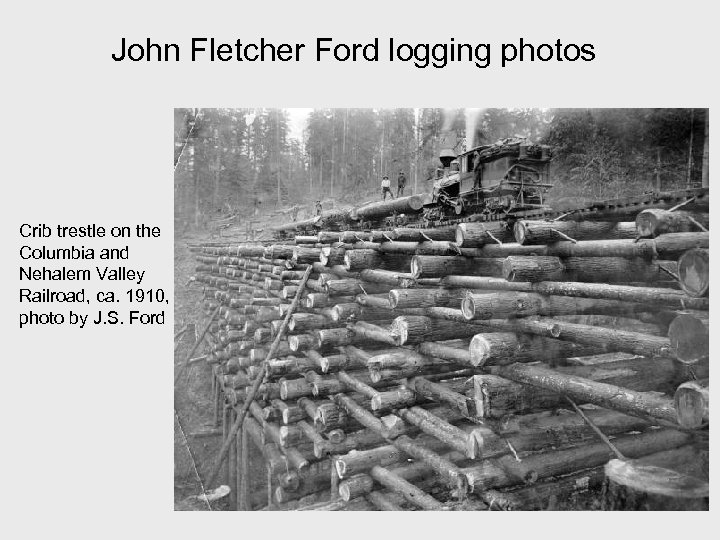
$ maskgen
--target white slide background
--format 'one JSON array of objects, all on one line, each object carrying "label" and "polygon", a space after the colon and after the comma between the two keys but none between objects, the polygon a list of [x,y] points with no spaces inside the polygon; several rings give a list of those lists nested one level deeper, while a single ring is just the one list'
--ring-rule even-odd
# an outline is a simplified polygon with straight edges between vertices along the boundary
[{"label": "white slide background", "polygon": [[[364,1],[164,2],[46,2],[4,3],[0,39],[2,111],[2,247],[7,259],[0,267],[2,367],[0,374],[2,491],[5,537],[110,537],[161,535],[172,538],[249,535],[307,537],[329,534],[353,538],[394,535],[420,537],[510,535],[599,537],[647,534],[701,534],[713,513],[686,520],[670,515],[534,514],[530,515],[474,514],[351,515],[174,513],[172,509],[172,316],[163,328],[18,328],[19,224],[148,224],[162,227],[162,241],[132,242],[133,262],[147,270],[153,284],[172,291],[173,167],[173,107],[711,107],[713,120],[718,98],[717,15],[714,3],[697,1],[513,2]],[[492,42],[492,68],[482,70],[467,64],[421,70],[407,64],[314,62],[309,47],[302,63],[189,62],[190,38],[213,36],[230,43],[238,39],[313,43],[318,36],[348,42],[393,37],[408,42]],[[535,42],[594,43],[597,57],[593,62],[516,64],[500,69],[498,44],[522,38]],[[122,39],[179,42],[184,56],[180,63],[113,62],[110,57]]]}]

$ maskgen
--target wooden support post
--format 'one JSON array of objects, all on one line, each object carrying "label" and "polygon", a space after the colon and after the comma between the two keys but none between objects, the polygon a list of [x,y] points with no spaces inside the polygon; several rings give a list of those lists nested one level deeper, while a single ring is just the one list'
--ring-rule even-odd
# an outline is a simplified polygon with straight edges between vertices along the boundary
[{"label": "wooden support post", "polygon": [[[237,508],[238,501],[239,499],[237,486],[239,482],[237,474],[238,472],[238,464],[237,460],[238,456],[237,437],[233,435],[231,445],[229,450],[229,454],[227,462],[228,468],[227,474],[228,480],[227,485],[231,487],[229,498],[230,509]],[[235,420],[235,411],[233,407],[228,407],[228,424],[231,425]]]}]

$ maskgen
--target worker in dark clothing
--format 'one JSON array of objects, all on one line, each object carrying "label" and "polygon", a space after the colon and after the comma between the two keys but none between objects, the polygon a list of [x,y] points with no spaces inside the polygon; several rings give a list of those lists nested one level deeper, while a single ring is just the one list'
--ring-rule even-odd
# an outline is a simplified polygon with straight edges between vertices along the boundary
[{"label": "worker in dark clothing", "polygon": [[316,215],[319,216],[322,214],[322,205],[320,200],[319,199],[316,203],[315,207],[316,209]]},{"label": "worker in dark clothing", "polygon": [[398,199],[401,195],[404,195],[404,190],[406,183],[406,178],[404,172],[401,170],[399,173],[397,183],[397,195]]},{"label": "worker in dark clothing", "polygon": [[382,193],[381,193],[383,202],[386,198],[386,195],[389,194],[393,200],[395,198],[394,197],[391,190],[391,184],[388,175],[384,175],[381,184],[382,189]]},{"label": "worker in dark clothing", "polygon": [[474,181],[473,190],[479,190],[482,186],[481,187],[482,171],[482,166],[480,160],[480,156],[479,152],[475,152],[474,157],[473,165],[474,177]]}]

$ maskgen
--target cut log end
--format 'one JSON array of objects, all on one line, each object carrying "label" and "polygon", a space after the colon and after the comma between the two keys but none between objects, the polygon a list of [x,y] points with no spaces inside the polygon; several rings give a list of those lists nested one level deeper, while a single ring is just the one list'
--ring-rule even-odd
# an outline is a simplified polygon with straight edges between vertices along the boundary
[{"label": "cut log end", "polygon": [[709,336],[708,329],[702,320],[692,315],[688,314],[681,314],[671,322],[668,332],[668,337],[670,341],[670,345],[677,359],[684,364],[695,364],[709,356]]},{"label": "cut log end", "polygon": [[706,296],[709,291],[709,250],[705,249],[692,249],[683,254],[678,261],[678,275],[682,289],[689,295],[695,297],[699,297]]},{"label": "cut log end", "polygon": [[521,221],[517,221],[513,227],[513,232],[515,239],[518,244],[523,245],[525,241],[526,237],[526,229],[524,223]]},{"label": "cut log end", "polygon": [[465,319],[470,320],[475,319],[475,305],[472,297],[467,297],[462,300],[461,306],[461,310]]},{"label": "cut log end", "polygon": [[[697,478],[679,473],[670,469],[649,465],[643,465],[617,459],[613,459],[606,464],[605,471],[608,481],[635,493],[640,493],[650,496],[672,499],[701,499],[709,496],[709,484]],[[664,509],[662,508],[647,508],[651,509]]]},{"label": "cut log end", "polygon": [[682,427],[690,429],[694,429],[700,427],[709,420],[709,393],[708,388],[702,386],[696,382],[686,382],[679,386],[676,391],[674,397],[678,423]]},{"label": "cut log end", "polygon": [[414,279],[418,279],[422,274],[422,264],[420,259],[416,256],[414,256],[411,261],[411,274]]}]

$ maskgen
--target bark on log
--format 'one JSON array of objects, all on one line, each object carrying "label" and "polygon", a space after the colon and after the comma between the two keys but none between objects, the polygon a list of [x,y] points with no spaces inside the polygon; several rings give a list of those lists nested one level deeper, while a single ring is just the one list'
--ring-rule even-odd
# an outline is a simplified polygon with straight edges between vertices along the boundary
[{"label": "bark on log", "polygon": [[584,221],[580,222],[574,221],[532,221],[521,220],[514,223],[514,238],[520,245],[536,245],[549,244],[560,241],[571,239],[576,240],[613,239],[634,239],[637,235],[635,222],[600,222]]},{"label": "bark on log", "polygon": [[709,215],[701,213],[691,213],[683,211],[671,211],[660,209],[645,209],[636,216],[635,222],[637,231],[637,235],[641,238],[652,238],[667,233],[692,232],[701,231],[703,226],[706,230],[709,225]]},{"label": "bark on log", "polygon": [[468,291],[461,305],[463,314],[467,320],[477,319],[508,318],[526,317],[532,315],[542,315],[547,316],[577,314],[606,314],[637,313],[648,309],[641,305],[609,300],[588,299],[517,292],[479,293]]},{"label": "bark on log", "polygon": [[371,283],[383,284],[393,286],[400,286],[404,280],[411,279],[411,274],[407,273],[387,270],[368,269],[360,271],[358,278],[362,280]]},{"label": "bark on log", "polygon": [[528,246],[515,243],[499,245],[488,245],[481,249],[460,249],[462,256],[479,258],[486,257],[529,256],[552,256],[564,258],[575,257],[613,257],[675,260],[686,250],[694,248],[707,248],[709,243],[709,234],[702,232],[697,233],[676,233],[664,234],[654,239],[638,240],[623,239],[615,240],[591,240],[574,242],[568,241],[556,242],[548,245]]},{"label": "bark on log", "polygon": [[318,237],[317,235],[313,236],[304,236],[296,235],[294,239],[296,245],[299,244],[315,244],[319,242]]},{"label": "bark on log", "polygon": [[417,255],[412,258],[410,271],[414,279],[428,278],[439,278],[450,274],[465,275],[474,275],[493,276],[497,277],[502,275],[503,263],[504,259],[486,258],[470,259],[463,257],[449,257],[435,256]]},{"label": "bark on log", "polygon": [[317,339],[317,346],[322,349],[326,350],[331,348],[345,345],[349,345],[353,343],[353,336],[347,328],[335,328],[333,329],[326,329],[317,331],[316,335]]},{"label": "bark on log", "polygon": [[626,282],[630,279],[636,281],[648,283],[662,281],[667,281],[671,279],[667,271],[675,273],[678,265],[672,261],[649,262],[642,259],[627,259],[619,257],[573,257],[562,259],[555,257],[533,257],[511,256],[505,259],[503,264],[502,275],[506,280],[522,282],[557,281],[599,282],[603,283]]},{"label": "bark on log", "polygon": [[422,377],[417,377],[408,380],[407,387],[416,392],[417,395],[442,403],[449,405],[459,411],[464,416],[470,418],[475,417],[477,413],[474,400],[463,395],[454,390],[448,385],[430,381]]},{"label": "bark on log", "polygon": [[470,342],[469,351],[471,366],[489,366],[506,365],[518,362],[527,362],[544,361],[553,364],[562,363],[562,359],[572,357],[593,355],[598,353],[598,348],[591,345],[584,345],[536,336],[503,332],[476,334]]},{"label": "bark on log", "polygon": [[366,366],[370,372],[392,369],[408,369],[420,371],[426,369],[431,370],[435,368],[440,368],[453,365],[445,360],[423,355],[408,349],[396,349],[391,351],[373,355],[367,362]]},{"label": "bark on log", "polygon": [[276,244],[269,246],[265,247],[263,255],[265,259],[291,259],[293,255],[294,247],[293,245],[286,245]]},{"label": "bark on log", "polygon": [[289,349],[293,352],[299,352],[314,348],[318,345],[318,337],[314,334],[298,334],[294,335],[288,336],[288,343]]},{"label": "bark on log", "polygon": [[688,365],[692,365],[704,360],[709,357],[709,325],[708,321],[691,314],[680,314],[671,323],[668,330],[668,338],[670,343],[670,347],[677,359],[681,362]]},{"label": "bark on log", "polygon": [[482,325],[502,331],[517,332],[523,332],[597,347],[601,350],[607,352],[628,352],[645,356],[673,356],[673,351],[670,340],[664,337],[642,333],[588,325],[571,323],[549,318],[537,318],[539,319],[491,320],[483,321]]},{"label": "bark on log", "polygon": [[338,242],[351,244],[357,242],[381,242],[384,238],[384,232],[380,231],[355,231],[351,230],[342,232]]},{"label": "bark on log", "polygon": [[421,195],[413,195],[411,196],[394,199],[386,202],[382,201],[370,203],[359,207],[353,208],[350,212],[350,218],[354,220],[375,220],[395,214],[405,213],[406,214],[413,214],[421,211],[425,202],[425,196]]},{"label": "bark on log", "polygon": [[[472,490],[476,492],[496,488],[501,488],[559,475],[572,473],[582,469],[600,466],[615,456],[603,441],[564,450],[552,451],[526,456],[522,462],[517,462],[514,456],[506,456],[496,459],[486,460],[475,466],[464,469]],[[619,451],[629,458],[635,458],[686,444],[690,438],[687,434],[671,429],[652,430],[638,435],[628,435],[614,439],[613,443]]]},{"label": "bark on log", "polygon": [[694,477],[680,474],[670,469],[613,459],[605,465],[606,482],[603,488],[602,510],[709,510],[709,483]]},{"label": "bark on log", "polygon": [[[689,375],[670,358],[654,359],[638,358],[634,359],[578,366],[559,367],[553,371],[561,374],[585,378],[593,381],[602,382],[641,392],[658,391],[671,391],[680,382],[688,379]],[[509,414],[520,414],[537,410],[568,406],[565,398],[556,392],[512,382],[496,375],[475,375],[474,380],[474,394],[476,410],[479,418],[499,418]],[[707,365],[698,365],[699,376],[707,375]]]},{"label": "bark on log", "polygon": [[371,491],[366,497],[367,500],[371,502],[375,509],[383,511],[402,511],[403,509],[398,503],[397,498],[390,495],[397,495],[392,493],[385,493],[377,491]]},{"label": "bark on log", "polygon": [[305,298],[305,307],[310,309],[327,307],[331,307],[337,303],[345,303],[354,301],[354,297],[350,296],[344,297],[332,297],[325,293],[308,293]]},{"label": "bark on log", "polygon": [[339,488],[339,494],[342,500],[347,501],[370,493],[373,489],[373,481],[371,477],[363,473],[347,479],[340,483]]},{"label": "bark on log", "polygon": [[499,244],[513,241],[514,239],[512,230],[503,222],[497,223],[476,223],[460,223],[456,229],[456,236],[455,241],[458,246],[464,248],[470,248],[481,247],[487,244]]},{"label": "bark on log", "polygon": [[438,306],[443,307],[459,308],[467,292],[462,289],[393,289],[388,294],[389,305],[393,309],[402,309],[415,308],[434,307]]},{"label": "bark on log", "polygon": [[429,229],[403,228],[395,228],[392,232],[387,234],[390,239],[396,241],[416,242],[433,241],[437,241],[454,242],[456,238],[456,233],[454,227],[441,227]]},{"label": "bark on log", "polygon": [[512,511],[557,510],[569,506],[575,509],[574,498],[587,493],[601,486],[605,477],[604,470],[601,466],[594,468],[510,491],[488,490],[482,495],[490,510]]},{"label": "bark on log", "polygon": [[654,394],[635,391],[629,389],[576,376],[559,373],[557,371],[533,365],[517,364],[498,367],[498,375],[514,381],[554,391],[585,403],[590,403],[635,416],[656,418],[676,425],[676,413],[673,402],[670,398],[658,396]]},{"label": "bark on log", "polygon": [[474,431],[467,432],[447,422],[443,419],[424,409],[416,406],[409,409],[402,409],[397,412],[402,419],[419,428],[424,432],[436,438],[452,448],[463,454],[469,459],[475,459],[478,455],[478,447],[476,435]]},{"label": "bark on log", "polygon": [[[424,316],[407,315],[394,318],[391,328],[391,332],[394,337],[396,345],[400,346],[427,341],[439,341],[473,336],[478,330],[477,325],[457,323],[449,320],[440,320]],[[458,309],[461,320],[464,319]],[[435,308],[439,310],[448,308]]]},{"label": "bark on log", "polygon": [[418,347],[418,352],[427,356],[438,358],[461,365],[471,366],[471,357],[468,348],[468,344],[466,340],[448,340],[450,341],[432,342],[431,341],[420,343]]},{"label": "bark on log", "polygon": [[691,249],[682,255],[679,260],[677,274],[679,278],[680,285],[684,292],[693,297],[698,297],[707,296],[709,292],[709,283],[710,279],[709,266],[709,249]]},{"label": "bark on log", "polygon": [[388,311],[364,307],[354,302],[352,303],[339,303],[334,306],[331,311],[331,317],[333,322],[338,323],[362,320],[376,320],[388,318]]},{"label": "bark on log", "polygon": [[679,425],[685,428],[694,429],[698,428],[709,422],[709,386],[705,380],[703,385],[697,381],[689,381],[680,385],[675,392],[674,399],[675,408],[677,412],[677,421]]},{"label": "bark on log", "polygon": [[292,332],[305,332],[319,329],[336,327],[338,323],[324,316],[312,313],[294,313],[292,316],[288,325],[288,329]]},{"label": "bark on log", "polygon": [[[572,446],[590,441],[597,442],[597,434],[578,413],[565,410],[538,413],[506,417],[498,422],[486,421],[484,426],[479,426],[473,431],[478,451],[478,459],[485,459],[514,452],[527,452]],[[651,425],[648,421],[614,411],[597,408],[587,408],[583,412],[587,418],[607,436],[648,429]]]},{"label": "bark on log", "polygon": [[318,242],[325,244],[339,241],[340,237],[342,233],[341,232],[329,231],[322,230],[317,232]]},{"label": "bark on log", "polygon": [[613,300],[642,303],[649,305],[666,307],[676,309],[708,309],[709,303],[707,298],[695,298],[677,290],[662,288],[628,286],[573,282],[557,282],[549,281],[533,283],[529,282],[510,282],[503,279],[469,276],[447,276],[440,281],[442,286],[453,288],[463,288],[483,290],[492,290],[526,292],[534,292],[542,294]]},{"label": "bark on log", "polygon": [[344,409],[365,427],[377,433],[383,433],[384,427],[381,421],[355,402],[356,401],[341,393],[334,396],[334,401]]},{"label": "bark on log", "polygon": [[370,405],[371,408],[374,412],[385,411],[401,407],[405,407],[413,405],[416,400],[416,396],[415,392],[405,387],[400,387],[396,389],[382,392],[377,392],[375,396],[372,397]]},{"label": "bark on log", "polygon": [[401,494],[408,502],[425,510],[443,510],[444,508],[441,503],[412,484],[382,467],[378,466],[374,466],[370,471],[371,477],[376,481],[392,491]]},{"label": "bark on log", "polygon": [[393,332],[381,326],[380,326],[360,321],[355,323],[349,323],[347,329],[352,337],[353,343],[368,341],[382,343],[389,345],[396,345],[396,339]]},{"label": "bark on log", "polygon": [[459,494],[466,494],[468,485],[467,480],[462,470],[449,460],[421,445],[406,435],[401,435],[394,440],[393,444],[405,453],[418,460],[422,460],[434,470],[450,488],[454,489]]},{"label": "bark on log", "polygon": [[312,385],[302,378],[301,379],[285,380],[280,383],[280,398],[284,400],[293,399],[305,396],[312,396]]},{"label": "bark on log", "polygon": [[330,246],[322,246],[319,262],[326,267],[331,267],[337,265],[344,265],[345,248]]},{"label": "bark on log", "polygon": [[354,272],[358,272],[369,269],[383,269],[403,272],[407,272],[410,268],[409,261],[407,255],[387,254],[382,254],[373,250],[358,249],[346,251],[344,255],[344,267],[349,271]]},{"label": "bark on log", "polygon": [[293,264],[309,264],[320,261],[321,249],[313,247],[304,247],[296,246],[293,250],[293,254],[291,260]]},{"label": "bark on log", "polygon": [[376,308],[381,309],[388,310],[392,309],[390,302],[386,294],[377,294],[375,295],[361,294],[354,298],[357,303],[363,306]]},{"label": "bark on log", "polygon": [[373,294],[386,293],[393,287],[386,285],[374,284],[355,279],[341,279],[337,280],[330,280],[325,283],[325,289],[328,294],[332,296],[345,296],[363,294]]}]

